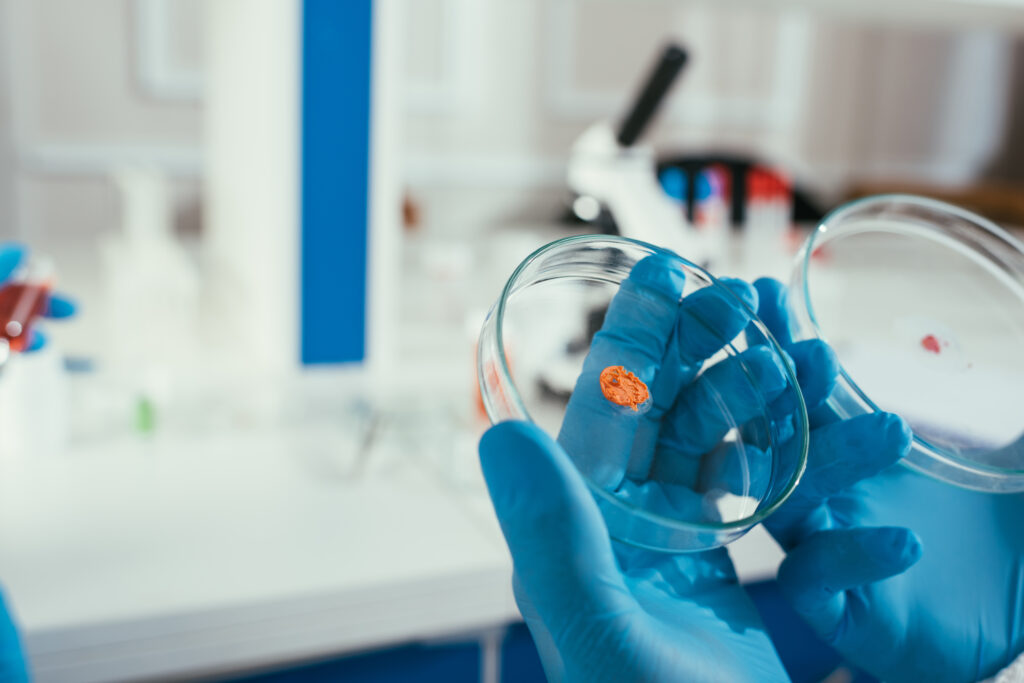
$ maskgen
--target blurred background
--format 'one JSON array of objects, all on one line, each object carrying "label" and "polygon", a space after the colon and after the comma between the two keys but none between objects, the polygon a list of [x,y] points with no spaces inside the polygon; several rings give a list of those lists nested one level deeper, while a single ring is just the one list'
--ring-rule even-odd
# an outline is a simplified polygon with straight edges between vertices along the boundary
[{"label": "blurred background", "polygon": [[[577,0],[319,0],[0,0],[0,239],[22,241],[57,263],[57,285],[82,305],[75,320],[47,325],[48,349],[10,360],[0,379],[0,571],[40,681],[176,679],[542,681],[536,656],[511,599],[509,562],[476,467],[476,440],[487,424],[476,395],[474,345],[481,322],[515,265],[536,247],[565,235],[594,231],[646,236],[601,189],[617,182],[617,167],[580,136],[604,120],[617,131],[667,45],[685,50],[685,63],[636,145],[665,203],[696,238],[674,246],[715,273],[786,278],[803,233],[839,202],[865,194],[909,190],[966,205],[1011,228],[1024,224],[1024,3],[1008,0],[775,0],[768,2]],[[852,680],[856,675],[794,622],[772,593],[778,550],[756,535],[735,551],[796,680]]]}]

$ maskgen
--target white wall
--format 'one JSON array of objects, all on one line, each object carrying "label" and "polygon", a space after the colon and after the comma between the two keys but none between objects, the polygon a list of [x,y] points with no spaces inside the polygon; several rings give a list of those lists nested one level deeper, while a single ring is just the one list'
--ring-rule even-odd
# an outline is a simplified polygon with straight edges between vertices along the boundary
[{"label": "white wall", "polygon": [[[996,145],[1001,126],[1007,40],[935,27],[889,26],[835,15],[822,17],[758,4],[686,2],[675,0],[405,0],[406,66],[404,117],[407,183],[425,204],[428,221],[461,230],[512,214],[543,214],[560,197],[563,156],[574,137],[593,118],[618,116],[660,41],[672,35],[693,53],[685,77],[653,139],[660,145],[696,149],[711,145],[756,150],[808,171],[827,188],[855,174],[911,174],[953,181],[971,175]],[[148,159],[174,172],[183,210],[199,201],[202,58],[201,0],[0,0],[5,50],[0,97],[0,236],[18,235],[34,240],[90,238],[116,224],[119,204],[104,173],[124,159]]]},{"label": "white wall", "polygon": [[[194,177],[199,167],[200,104],[197,99],[161,92],[159,86],[169,73],[194,73],[201,61],[197,0],[168,0],[164,2],[121,0],[3,0],[4,69],[8,85],[1,95],[8,125],[3,131],[15,153],[15,207],[4,207],[15,219],[15,225],[6,224],[0,234],[33,240],[96,234],[117,224],[118,205],[106,176],[110,168],[129,159],[157,162],[183,178]],[[164,31],[149,32],[142,24],[146,8],[157,5],[165,7],[164,21],[150,24],[168,28],[163,60],[150,58]],[[193,195],[195,182],[183,182],[181,192]]]},{"label": "white wall", "polygon": [[[560,187],[563,157],[575,136],[593,119],[619,116],[660,43],[670,36],[684,43],[692,59],[652,140],[661,147],[696,151],[713,147],[756,152],[786,164],[826,191],[854,176],[906,176],[953,183],[973,177],[995,149],[1003,123],[1003,98],[1011,77],[1007,57],[1011,39],[982,29],[959,32],[954,27],[883,24],[868,17],[817,15],[770,4],[589,0],[433,0],[431,7],[473,7],[473,25],[456,22],[412,22],[406,27],[419,64],[424,42],[433,43],[435,54],[458,53],[413,82],[449,96],[425,101],[419,92],[411,98],[407,119],[408,181],[443,216],[459,216],[464,222],[483,221],[487,211],[468,209],[485,190],[522,184]],[[493,189],[488,196],[508,196],[503,207],[508,212],[523,193]],[[458,192],[460,186],[478,189],[475,193]]]}]

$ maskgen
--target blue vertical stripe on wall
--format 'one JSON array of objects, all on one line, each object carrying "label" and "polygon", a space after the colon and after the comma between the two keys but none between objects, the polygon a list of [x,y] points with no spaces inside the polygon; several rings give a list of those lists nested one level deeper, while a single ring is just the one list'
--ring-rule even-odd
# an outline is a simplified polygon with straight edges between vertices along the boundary
[{"label": "blue vertical stripe on wall", "polygon": [[304,0],[302,21],[301,170],[301,359],[304,364],[337,363],[363,360],[366,344],[370,117],[371,95],[372,0]]}]

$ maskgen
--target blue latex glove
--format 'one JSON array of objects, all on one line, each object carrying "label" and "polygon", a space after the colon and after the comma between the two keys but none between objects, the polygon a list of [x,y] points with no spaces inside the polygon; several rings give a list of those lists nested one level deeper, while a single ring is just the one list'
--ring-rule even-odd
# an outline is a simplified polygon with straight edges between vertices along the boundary
[{"label": "blue latex glove", "polygon": [[[1,593],[0,595],[0,681],[7,683],[18,683],[29,680],[27,668],[17,630]],[[4,283],[27,256],[27,249],[17,244],[7,243],[0,246],[0,287]],[[51,318],[67,318],[74,314],[75,307],[71,300],[59,295],[50,295],[44,315]],[[26,350],[32,351],[41,348],[45,342],[45,337],[37,330],[31,329],[32,338]]]},{"label": "blue latex glove", "polygon": [[29,680],[27,667],[17,630],[11,618],[2,594],[0,594],[0,681],[7,683],[21,683]]},{"label": "blue latex glove", "polygon": [[[754,607],[739,584],[726,550],[679,555],[650,552],[612,542],[594,498],[577,467],[596,485],[607,488],[635,485],[635,495],[647,495],[669,506],[689,506],[701,464],[693,455],[717,442],[722,425],[699,428],[708,411],[699,399],[708,382],[696,377],[703,361],[722,346],[694,320],[715,320],[716,326],[739,334],[750,320],[737,302],[706,289],[680,300],[684,275],[657,256],[638,263],[613,300],[601,331],[596,335],[556,443],[536,426],[517,422],[502,423],[487,431],[480,443],[481,464],[494,506],[514,561],[516,600],[536,643],[550,681],[766,681],[788,679]],[[624,364],[650,386],[654,405],[646,414],[634,414],[611,405],[597,393],[596,373],[609,364]],[[770,387],[781,386],[781,370],[766,349],[754,349],[746,357],[746,367]],[[727,285],[751,307],[757,304],[752,287],[733,280]],[[719,387],[728,387],[734,363],[715,366]],[[668,463],[676,463],[671,482],[690,481],[683,487],[666,484],[655,475],[672,469]],[[654,473],[646,483],[636,484],[626,473],[640,469]],[[650,446],[638,458],[636,444]],[[742,399],[742,383],[736,393],[729,400]],[[560,443],[577,456],[575,464]]]},{"label": "blue latex glove", "polygon": [[[911,435],[905,423],[891,415],[877,414],[841,421],[821,401],[832,387],[828,362],[822,359],[813,367],[797,367],[801,384],[817,405],[809,403],[812,431],[808,470],[792,498],[764,524],[788,553],[779,573],[780,588],[821,637],[859,667],[886,681],[976,681],[993,675],[1024,649],[1024,495],[997,495],[970,491],[940,482],[894,463],[909,449]],[[793,348],[787,314],[785,287],[773,280],[758,280],[759,316],[783,345]]]},{"label": "blue latex glove", "polygon": [[[0,247],[0,286],[5,283],[17,268],[28,256],[28,249],[22,245],[15,243],[2,243]],[[74,315],[76,307],[73,301],[67,297],[59,294],[51,294],[43,314],[46,317],[56,319],[68,318]],[[45,343],[45,335],[37,329],[30,329],[31,338],[26,351],[34,351],[43,347]]]}]

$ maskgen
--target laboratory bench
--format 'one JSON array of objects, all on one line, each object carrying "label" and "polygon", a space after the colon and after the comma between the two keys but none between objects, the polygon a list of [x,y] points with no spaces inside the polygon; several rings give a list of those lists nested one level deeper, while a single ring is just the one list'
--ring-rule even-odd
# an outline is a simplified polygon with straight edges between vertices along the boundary
[{"label": "laboratory bench", "polygon": [[[42,456],[0,459],[0,579],[19,623],[38,683],[174,679],[282,681],[331,680],[533,680],[540,670],[511,593],[511,561],[490,506],[476,457],[476,443],[487,424],[475,409],[473,347],[481,318],[515,264],[537,246],[561,234],[548,230],[510,230],[488,235],[484,259],[480,244],[413,237],[402,256],[403,277],[420,278],[401,302],[396,394],[368,395],[356,369],[301,372],[284,379],[219,380],[194,367],[195,391],[179,390],[178,409],[162,415],[157,429],[112,429],[95,413],[102,402],[103,369],[76,375],[72,382],[72,437],[69,448]],[[758,528],[730,547],[742,581],[752,585],[772,578],[783,555],[763,530]],[[29,362],[46,363],[45,351]]]},{"label": "laboratory bench", "polygon": [[509,561],[495,524],[468,495],[456,495],[425,466],[398,454],[373,454],[356,474],[350,467],[357,445],[341,430],[276,428],[188,438],[131,439],[79,449],[48,461],[25,463],[3,477],[0,495],[0,565],[9,597],[23,630],[38,681],[98,681],[207,675],[487,628],[517,618],[509,587]]},{"label": "laboratory bench", "polygon": [[[458,639],[475,641],[518,620],[512,595],[510,560],[488,503],[474,453],[476,434],[450,432],[459,462],[432,459],[429,454],[403,452],[402,436],[378,432],[372,453],[360,453],[366,436],[338,426],[298,424],[175,437],[134,436],[75,448],[54,458],[6,463],[0,482],[0,567],[10,603],[23,629],[37,681],[95,681],[209,677],[406,644]],[[773,575],[780,553],[764,534],[754,534],[733,548],[742,574],[749,580]]]}]

